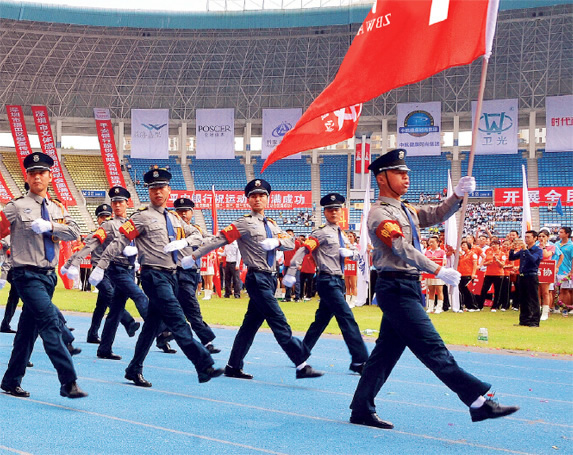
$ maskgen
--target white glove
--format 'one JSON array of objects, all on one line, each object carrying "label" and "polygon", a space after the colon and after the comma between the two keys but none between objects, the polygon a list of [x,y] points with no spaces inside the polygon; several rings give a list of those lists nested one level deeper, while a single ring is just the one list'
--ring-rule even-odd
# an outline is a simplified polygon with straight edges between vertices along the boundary
[{"label": "white glove", "polygon": [[102,280],[104,276],[104,271],[103,269],[99,267],[95,267],[90,275],[88,282],[93,286],[97,286]]},{"label": "white glove", "polygon": [[183,269],[188,269],[192,268],[196,265],[196,261],[191,254],[190,256],[186,256],[181,259],[181,265]]},{"label": "white glove", "polygon": [[259,243],[265,251],[270,251],[275,249],[279,247],[281,242],[277,239],[273,238],[268,238]]},{"label": "white glove", "polygon": [[180,250],[190,245],[188,243],[186,239],[182,239],[180,240],[176,240],[169,243],[163,248],[164,253],[169,253],[178,250]]},{"label": "white glove", "polygon": [[74,266],[70,266],[67,270],[67,277],[70,279],[74,281],[78,280],[79,276],[80,276],[80,272],[79,268]]},{"label": "white glove", "polygon": [[35,219],[31,224],[31,227],[33,231],[37,234],[42,234],[46,232],[52,231],[52,223],[49,221],[45,220],[41,218],[37,218],[39,219]]},{"label": "white glove", "polygon": [[134,265],[134,269],[137,273],[140,269],[141,265],[139,262],[135,261]]},{"label": "white glove", "polygon": [[132,245],[127,245],[123,250],[123,252],[122,252],[124,256],[129,257],[137,255],[138,251],[137,247]]},{"label": "white glove", "polygon": [[339,254],[340,256],[345,258],[354,256],[354,251],[347,248],[341,248],[343,247],[339,248]]},{"label": "white glove", "polygon": [[457,271],[451,268],[442,267],[436,276],[439,279],[443,280],[446,284],[454,286],[458,286],[461,278],[461,274]]},{"label": "white glove", "polygon": [[6,280],[2,279],[0,279],[0,289],[3,289],[7,282]]},{"label": "white glove", "polygon": [[474,176],[463,176],[459,181],[454,190],[455,195],[460,198],[464,196],[465,193],[470,193],[475,191],[476,187],[476,182]]},{"label": "white glove", "polygon": [[292,275],[287,275],[283,278],[282,282],[285,287],[289,287],[289,288],[295,285],[296,281],[296,276]]},{"label": "white glove", "polygon": [[68,270],[65,266],[62,266],[60,270],[60,274],[64,276],[67,274]]}]

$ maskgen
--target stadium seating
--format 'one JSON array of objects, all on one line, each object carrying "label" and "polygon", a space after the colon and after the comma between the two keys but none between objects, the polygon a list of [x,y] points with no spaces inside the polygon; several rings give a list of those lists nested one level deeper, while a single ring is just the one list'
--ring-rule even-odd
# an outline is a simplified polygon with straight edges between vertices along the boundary
[{"label": "stadium seating", "polygon": [[101,156],[93,155],[79,155],[67,154],[63,156],[63,161],[78,190],[94,190],[107,192],[109,188],[109,184],[103,164]]},{"label": "stadium seating", "polygon": [[[522,165],[527,165],[527,161],[522,156],[524,150],[519,150],[517,154],[491,155],[475,155],[475,158],[472,173],[476,180],[476,190],[492,190],[495,188],[510,188],[522,186]],[[468,159],[467,153],[462,153],[463,159],[461,163],[462,175],[467,175]]]},{"label": "stadium seating", "polygon": [[136,190],[141,202],[149,202],[149,196],[147,188],[144,186],[143,177],[145,173],[155,166],[159,168],[167,168],[172,175],[171,186],[174,190],[182,190],[186,189],[186,185],[184,179],[180,164],[175,156],[170,156],[169,159],[136,159],[132,158],[128,155],[124,156],[127,168],[132,179],[135,184]]},{"label": "stadium seating", "polygon": [[302,155],[301,159],[284,159],[277,163],[270,165],[262,175],[261,171],[264,161],[258,156],[253,166],[255,178],[262,178],[270,182],[273,190],[284,191],[311,191],[312,187],[311,176],[311,165],[307,163],[308,155]]},{"label": "stadium seating", "polygon": [[189,165],[190,170],[194,179],[195,187],[198,190],[211,190],[214,185],[216,191],[225,190],[242,190],[246,184],[247,180],[244,166],[239,157],[229,160],[202,159],[198,160],[193,157],[188,157]]},{"label": "stadium seating", "polygon": [[545,152],[543,149],[543,155],[538,160],[539,187],[547,186],[569,186],[573,184],[573,153],[569,152]]}]

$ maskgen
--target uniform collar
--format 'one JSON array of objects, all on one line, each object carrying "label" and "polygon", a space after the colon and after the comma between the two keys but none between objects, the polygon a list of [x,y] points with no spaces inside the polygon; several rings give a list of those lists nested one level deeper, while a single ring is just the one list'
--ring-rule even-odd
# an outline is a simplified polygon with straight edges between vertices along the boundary
[{"label": "uniform collar", "polygon": [[378,201],[383,202],[398,208],[401,208],[402,201],[387,197],[383,196],[379,196]]},{"label": "uniform collar", "polygon": [[48,204],[48,206],[50,202],[48,198],[46,198],[48,197],[44,198],[41,196],[36,194],[31,191],[29,191],[27,195],[35,201],[41,205],[45,198]]},{"label": "uniform collar", "polygon": [[149,207],[154,210],[163,215],[166,209],[165,207],[161,206],[156,206],[152,204],[150,204]]},{"label": "uniform collar", "polygon": [[327,221],[326,224],[326,225],[331,227],[335,229],[339,229],[341,227],[336,223],[331,223]]},{"label": "uniform collar", "polygon": [[251,211],[251,216],[258,219],[262,221],[265,217],[267,216],[262,213],[258,213],[254,211]]}]

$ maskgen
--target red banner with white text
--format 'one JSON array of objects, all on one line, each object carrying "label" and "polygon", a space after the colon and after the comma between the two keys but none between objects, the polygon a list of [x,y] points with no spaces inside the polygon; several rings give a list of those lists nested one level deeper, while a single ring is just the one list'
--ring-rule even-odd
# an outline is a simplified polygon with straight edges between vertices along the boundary
[{"label": "red banner with white text", "polygon": [[[113,129],[110,116],[109,109],[94,108],[94,114],[102,158],[104,167],[108,181],[110,187],[117,186],[121,186],[125,188],[125,181],[121,169],[115,143]],[[127,204],[132,207],[134,202],[130,199]]]},{"label": "red banner with white text", "polygon": [[51,170],[53,180],[52,185],[58,199],[67,206],[73,205],[77,205],[75,200],[72,195],[64,176],[61,164],[57,154],[56,145],[53,136],[49,120],[47,108],[44,106],[32,106],[32,111],[37,132],[42,151],[53,159],[54,163]]},{"label": "red banner with white text", "polygon": [[0,203],[5,204],[12,200],[13,196],[5,181],[3,176],[0,173]]},{"label": "red banner with white text", "polygon": [[[312,207],[312,191],[289,192],[285,191],[273,191],[269,197],[269,201],[268,210],[289,210],[301,208],[308,208]],[[223,192],[215,192],[217,210],[251,210],[246,197],[243,191],[225,191]],[[190,198],[195,204],[195,209],[212,209],[213,196],[213,192],[209,190],[199,190],[194,192],[185,190],[172,190],[168,204],[169,208],[173,206],[173,201],[179,198]]]},{"label": "red banner with white text", "polygon": [[23,163],[26,156],[32,152],[26,127],[23,111],[21,106],[11,105],[7,105],[6,107],[8,119],[15,145],[17,155],[24,177],[26,176],[26,172]]},{"label": "red banner with white text", "polygon": [[[528,188],[530,206],[555,206],[560,198],[562,206],[573,206],[573,187],[542,187],[538,188]],[[494,203],[497,206],[523,206],[522,188],[495,188]]]}]

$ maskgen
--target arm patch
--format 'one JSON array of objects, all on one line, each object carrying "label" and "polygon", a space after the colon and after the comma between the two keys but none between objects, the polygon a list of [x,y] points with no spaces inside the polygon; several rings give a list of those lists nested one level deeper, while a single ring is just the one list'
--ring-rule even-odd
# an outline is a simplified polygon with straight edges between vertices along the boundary
[{"label": "arm patch", "polygon": [[320,244],[317,238],[315,237],[309,237],[303,244],[303,246],[307,249],[309,253],[312,253]]},{"label": "arm patch", "polygon": [[236,240],[240,238],[241,236],[240,232],[234,224],[230,224],[230,225],[224,228],[221,232],[225,237],[226,238],[228,243],[231,243]]},{"label": "arm patch", "polygon": [[127,221],[120,227],[119,232],[126,236],[130,241],[134,240],[136,237],[140,235],[140,234],[131,219]]},{"label": "arm patch", "polygon": [[391,248],[393,240],[399,237],[404,237],[401,227],[399,223],[393,220],[386,220],[381,222],[376,230],[376,234],[379,239],[386,245]]},{"label": "arm patch", "polygon": [[103,244],[107,237],[107,235],[104,229],[100,227],[100,228],[97,229],[93,235],[93,237],[98,239],[101,245],[102,244]]}]

